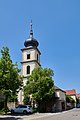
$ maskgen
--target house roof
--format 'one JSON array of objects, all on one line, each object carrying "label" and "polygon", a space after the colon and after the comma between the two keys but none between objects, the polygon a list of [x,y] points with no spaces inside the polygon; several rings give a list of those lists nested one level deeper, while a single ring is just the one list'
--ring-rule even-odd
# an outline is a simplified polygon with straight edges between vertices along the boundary
[{"label": "house roof", "polygon": [[54,86],[55,88],[55,90],[59,90],[65,93],[65,91],[60,88],[56,86]]},{"label": "house roof", "polygon": [[65,90],[67,96],[68,95],[76,95],[76,90],[74,89],[70,90]]}]

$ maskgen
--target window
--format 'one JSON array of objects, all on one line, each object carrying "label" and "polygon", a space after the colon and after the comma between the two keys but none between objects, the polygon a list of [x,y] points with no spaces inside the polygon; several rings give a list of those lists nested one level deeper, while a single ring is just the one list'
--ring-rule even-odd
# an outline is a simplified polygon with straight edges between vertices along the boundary
[{"label": "window", "polygon": [[27,74],[30,74],[30,66],[27,66]]},{"label": "window", "polygon": [[27,106],[25,105],[20,105],[19,108],[27,108]]},{"label": "window", "polygon": [[27,59],[30,59],[30,54],[27,54]]},{"label": "window", "polygon": [[37,62],[38,60],[38,53],[37,55]]},{"label": "window", "polygon": [[27,108],[27,106],[23,105],[22,104],[21,108]]}]

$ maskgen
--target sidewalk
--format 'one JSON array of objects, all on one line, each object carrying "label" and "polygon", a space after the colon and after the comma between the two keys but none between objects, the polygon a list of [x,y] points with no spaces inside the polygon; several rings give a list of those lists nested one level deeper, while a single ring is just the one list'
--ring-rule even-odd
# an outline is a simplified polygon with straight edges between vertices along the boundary
[{"label": "sidewalk", "polygon": [[[18,120],[16,119],[20,120],[20,119],[24,120],[28,119],[27,120],[35,119],[34,118],[36,119],[37,118],[45,117],[48,116],[55,115],[63,113],[64,112],[60,112],[58,113],[36,113],[28,115],[19,114],[11,115],[0,115],[0,120],[2,118],[3,120],[3,118],[7,120]],[[65,110],[65,112],[66,112],[66,111]]]},{"label": "sidewalk", "polygon": [[[46,117],[54,115],[56,115],[68,112],[69,111],[62,111],[64,112],[51,113],[38,113],[30,114],[26,115],[22,114],[8,115],[0,115],[0,120],[1,120],[2,117],[2,120],[4,119],[5,120],[28,120],[35,119],[39,118]],[[71,111],[70,109],[69,112]]]}]

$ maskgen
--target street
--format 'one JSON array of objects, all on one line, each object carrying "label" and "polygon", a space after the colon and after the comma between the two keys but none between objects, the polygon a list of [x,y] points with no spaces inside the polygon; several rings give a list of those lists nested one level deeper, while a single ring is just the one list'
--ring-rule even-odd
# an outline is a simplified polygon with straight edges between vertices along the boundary
[{"label": "street", "polygon": [[[69,111],[68,111],[57,114],[49,116],[43,118],[39,118],[36,120],[80,120],[80,109],[74,109]],[[37,119],[32,119],[35,120]]]},{"label": "street", "polygon": [[13,115],[9,115],[1,116],[0,114],[0,120],[80,120],[80,108],[76,109],[78,108],[73,109],[68,111],[67,111],[56,113],[38,113],[30,115],[17,115],[11,116]]}]

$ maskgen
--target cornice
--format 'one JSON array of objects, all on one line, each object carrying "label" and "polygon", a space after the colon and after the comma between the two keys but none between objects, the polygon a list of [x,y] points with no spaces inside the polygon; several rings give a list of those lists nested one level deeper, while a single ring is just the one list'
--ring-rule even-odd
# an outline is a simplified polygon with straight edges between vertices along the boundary
[{"label": "cornice", "polygon": [[38,51],[41,56],[41,53],[37,47],[24,47],[26,48],[22,48],[21,51],[24,52],[22,51],[27,50],[34,49]]},{"label": "cornice", "polygon": [[21,64],[26,63],[35,62],[40,66],[42,65],[36,60],[31,60],[29,61],[22,61]]}]

